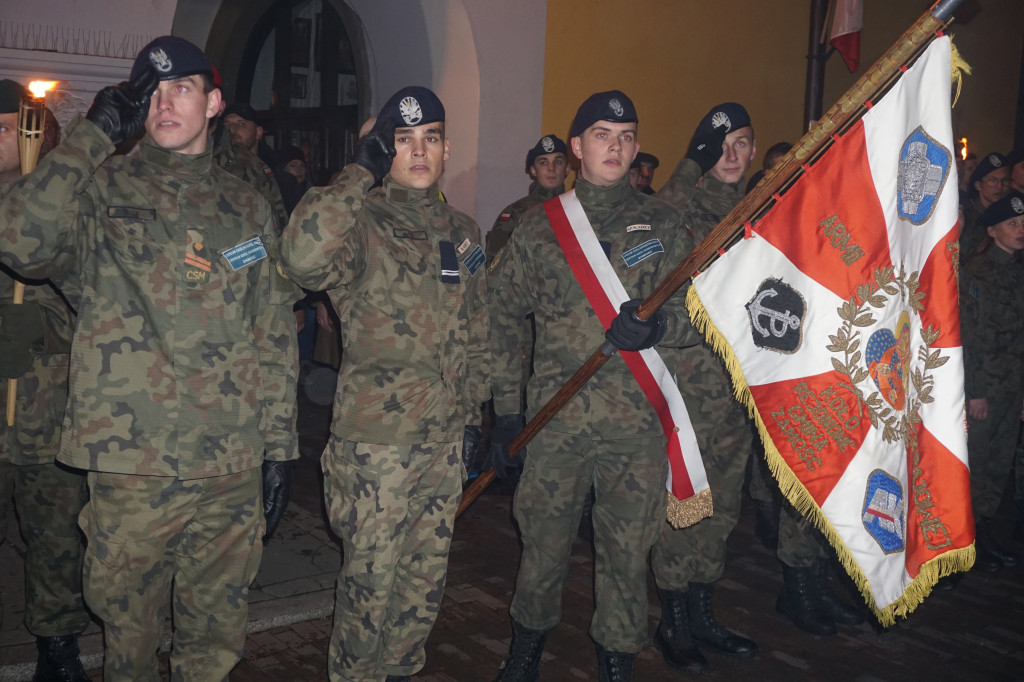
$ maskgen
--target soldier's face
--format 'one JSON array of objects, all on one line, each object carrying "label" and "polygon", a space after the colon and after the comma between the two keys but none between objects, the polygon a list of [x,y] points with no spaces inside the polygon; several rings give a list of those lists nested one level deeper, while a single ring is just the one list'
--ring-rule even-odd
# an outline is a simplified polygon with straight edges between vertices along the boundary
[{"label": "soldier's face", "polygon": [[978,192],[981,204],[986,207],[995,202],[1003,198],[1009,194],[1010,188],[1010,172],[1009,168],[1004,166],[996,169],[988,173],[980,180],[974,183],[975,187]]},{"label": "soldier's face", "polygon": [[16,179],[20,174],[20,156],[17,135],[17,113],[0,114],[0,180],[5,182]]},{"label": "soldier's face", "polygon": [[609,186],[614,184],[627,174],[630,166],[639,150],[637,138],[637,124],[633,122],[620,122],[598,121],[579,136],[571,139],[572,150],[581,160],[580,176],[587,181],[598,186]]},{"label": "soldier's face", "polygon": [[534,164],[530,168],[530,176],[542,187],[549,190],[555,189],[563,186],[568,170],[567,160],[565,154],[560,152],[541,155],[535,158]]},{"label": "soldier's face", "polygon": [[246,120],[237,114],[230,114],[223,119],[225,127],[231,136],[232,142],[237,146],[254,151],[263,133],[263,129],[254,122]]},{"label": "soldier's face", "polygon": [[987,228],[987,232],[992,238],[996,246],[1010,254],[1014,254],[1024,248],[1024,217],[1015,217],[1003,221]]},{"label": "soldier's face", "polygon": [[169,150],[186,154],[198,154],[205,151],[208,122],[219,110],[221,99],[220,89],[216,89],[204,94],[202,79],[198,74],[160,82],[151,98],[150,111],[145,126],[147,132],[159,146]]},{"label": "soldier's face", "polygon": [[436,122],[413,127],[395,128],[395,143],[396,155],[392,161],[390,172],[392,179],[401,185],[413,189],[427,189],[437,182],[444,170],[444,162],[449,159],[449,142],[444,136],[444,123]]},{"label": "soldier's face", "polygon": [[650,164],[646,163],[641,163],[638,172],[637,188],[642,189],[650,186],[653,178],[655,168]]},{"label": "soldier's face", "polygon": [[728,133],[723,143],[723,155],[709,173],[723,183],[734,183],[740,181],[745,175],[756,153],[756,146],[751,126],[747,126]]}]

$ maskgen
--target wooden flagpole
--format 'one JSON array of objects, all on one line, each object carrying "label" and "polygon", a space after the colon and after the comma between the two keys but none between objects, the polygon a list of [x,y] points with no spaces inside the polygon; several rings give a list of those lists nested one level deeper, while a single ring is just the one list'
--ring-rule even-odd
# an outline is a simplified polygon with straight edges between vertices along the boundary
[{"label": "wooden flagpole", "polygon": [[[819,120],[799,141],[732,210],[714,229],[638,307],[636,314],[639,319],[646,320],[695,274],[707,268],[717,257],[719,250],[727,248],[741,238],[746,224],[755,222],[775,204],[774,194],[783,194],[804,173],[804,166],[811,166],[833,143],[832,135],[844,133],[868,111],[865,104],[878,100],[902,75],[901,67],[908,65],[924,51],[940,30],[952,20],[954,11],[963,0],[940,0],[920,18],[875,63]],[[604,364],[616,351],[607,343],[597,349],[537,414],[509,446],[510,454],[515,457],[525,446]],[[455,518],[479,497],[496,476],[493,469],[481,474],[464,492]]]}]

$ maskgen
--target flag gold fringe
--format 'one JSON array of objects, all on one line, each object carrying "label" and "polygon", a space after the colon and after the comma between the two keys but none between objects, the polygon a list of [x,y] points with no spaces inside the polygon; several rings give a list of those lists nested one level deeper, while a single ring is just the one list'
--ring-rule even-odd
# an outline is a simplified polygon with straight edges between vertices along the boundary
[{"label": "flag gold fringe", "polygon": [[710,489],[704,489],[689,498],[682,500],[677,499],[671,492],[667,493],[666,517],[675,530],[691,526],[706,518],[712,517],[714,511],[712,495]]},{"label": "flag gold fringe", "polygon": [[779,484],[782,493],[801,515],[807,518],[819,529],[836,551],[841,564],[853,580],[868,606],[883,626],[890,626],[896,623],[896,617],[904,617],[920,605],[941,577],[968,570],[975,561],[975,549],[974,545],[944,553],[922,565],[917,576],[900,597],[882,609],[878,609],[867,578],[838,533],[780,454],[758,412],[741,367],[730,345],[712,321],[694,287],[690,286],[686,295],[686,304],[692,323],[722,359],[732,379],[734,394],[737,400],[746,407],[756,426],[765,450],[765,457],[772,474]]},{"label": "flag gold fringe", "polygon": [[956,87],[956,91],[953,100],[952,106],[955,106],[961,92],[964,74],[969,75],[972,73],[971,67],[961,55],[953,41],[953,37],[950,35],[951,61],[952,71],[951,78]]}]

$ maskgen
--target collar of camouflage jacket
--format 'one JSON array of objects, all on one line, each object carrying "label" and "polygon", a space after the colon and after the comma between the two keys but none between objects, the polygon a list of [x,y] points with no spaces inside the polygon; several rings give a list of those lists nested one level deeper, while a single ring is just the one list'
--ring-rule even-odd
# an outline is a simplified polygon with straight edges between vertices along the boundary
[{"label": "collar of camouflage jacket", "polygon": [[611,186],[599,186],[588,182],[581,177],[577,177],[575,187],[576,195],[587,210],[611,210],[616,208],[631,196],[635,197],[636,193],[629,184],[628,174]]},{"label": "collar of camouflage jacket", "polygon": [[206,152],[195,155],[189,155],[171,151],[157,146],[148,135],[144,141],[141,149],[142,159],[147,162],[157,165],[170,172],[183,177],[198,179],[208,174],[212,163],[212,141],[208,135]]},{"label": "collar of camouflage jacket", "polygon": [[416,205],[428,202],[432,199],[440,199],[439,189],[436,183],[424,190],[409,188],[400,184],[392,178],[389,173],[384,179],[382,184],[386,194],[386,200],[390,203],[398,205]]},{"label": "collar of camouflage jacket", "polygon": [[529,190],[529,195],[545,201],[560,195],[565,192],[564,184],[551,189],[545,188],[535,181],[532,181]]},{"label": "collar of camouflage jacket", "polygon": [[737,195],[742,198],[745,188],[745,177],[734,183],[725,183],[717,179],[710,172],[703,175],[700,180],[700,185],[709,193],[717,195]]}]

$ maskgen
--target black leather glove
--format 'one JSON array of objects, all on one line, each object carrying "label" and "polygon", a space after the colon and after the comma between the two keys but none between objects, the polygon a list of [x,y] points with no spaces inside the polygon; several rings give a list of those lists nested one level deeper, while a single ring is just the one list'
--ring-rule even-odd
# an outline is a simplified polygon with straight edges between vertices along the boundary
[{"label": "black leather glove", "polygon": [[699,165],[703,175],[709,172],[717,163],[723,153],[723,144],[727,133],[726,126],[722,125],[703,135],[695,134],[685,157],[692,160]]},{"label": "black leather glove", "polygon": [[44,337],[43,318],[40,308],[37,304],[29,302],[21,304],[6,303],[0,305],[0,377],[10,379],[22,377],[31,367],[34,360],[33,351],[40,352],[44,347]]},{"label": "black leather glove", "polygon": [[377,120],[375,125],[367,135],[360,139],[355,150],[354,163],[363,166],[373,175],[376,183],[380,183],[385,175],[390,171],[392,160],[396,154],[394,142],[394,135],[395,123],[388,117]]},{"label": "black leather glove", "polygon": [[111,140],[115,146],[136,135],[144,125],[149,113],[150,96],[155,91],[159,81],[156,71],[151,65],[147,65],[135,79],[101,89],[95,97],[86,115],[86,119],[97,125]]},{"label": "black leather glove", "polygon": [[521,414],[498,415],[490,435],[489,463],[499,479],[505,479],[513,476],[522,470],[526,453],[525,449],[519,452],[515,458],[510,455],[509,445],[522,431],[525,426],[525,417]]},{"label": "black leather glove", "polygon": [[263,485],[263,509],[266,521],[266,526],[263,540],[265,541],[273,534],[282,517],[290,499],[290,493],[293,474],[293,461],[276,461],[264,460],[262,467]]},{"label": "black leather glove", "polygon": [[612,322],[606,333],[606,340],[620,350],[637,351],[649,348],[657,344],[665,334],[666,328],[665,314],[659,309],[649,319],[642,321],[636,316],[635,312],[643,300],[638,298],[629,300],[621,305],[620,312]]},{"label": "black leather glove", "polygon": [[476,453],[478,448],[482,433],[481,427],[477,425],[466,425],[464,432],[464,436],[462,452],[462,460],[468,474],[473,474],[478,473],[475,462],[476,458]]}]

